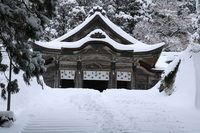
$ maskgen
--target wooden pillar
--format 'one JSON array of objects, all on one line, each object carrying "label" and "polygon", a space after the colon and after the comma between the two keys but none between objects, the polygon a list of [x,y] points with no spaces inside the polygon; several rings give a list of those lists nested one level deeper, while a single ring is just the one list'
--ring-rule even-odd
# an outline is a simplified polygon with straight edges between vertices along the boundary
[{"label": "wooden pillar", "polygon": [[61,88],[60,83],[61,77],[60,70],[58,70],[57,73],[57,87],[60,88]]},{"label": "wooden pillar", "polygon": [[57,88],[56,87],[57,75],[56,77],[57,73],[57,70],[55,70],[53,75],[54,75],[53,83],[54,81],[53,86],[53,88]]},{"label": "wooden pillar", "polygon": [[136,89],[136,72],[137,68],[136,64],[137,64],[135,60],[134,61],[134,62],[132,66],[132,70],[131,81],[131,87],[132,89]]},{"label": "wooden pillar", "polygon": [[55,70],[54,83],[54,88],[60,88],[60,71],[58,69],[56,72]]},{"label": "wooden pillar", "polygon": [[145,89],[150,89],[151,88],[150,81],[150,75],[147,75],[147,80],[148,84],[147,82],[147,88]]},{"label": "wooden pillar", "polygon": [[82,88],[83,86],[83,72],[81,70],[82,65],[81,61],[77,61],[77,69],[75,73],[75,81],[74,79],[75,84],[75,88]]},{"label": "wooden pillar", "polygon": [[110,80],[109,78],[109,83],[108,88],[117,88],[117,75],[115,69],[115,62],[111,62],[111,72],[109,74]]},{"label": "wooden pillar", "polygon": [[58,56],[56,56],[55,63],[55,68],[56,70],[54,76],[55,74],[54,79],[54,88],[60,88],[60,74],[59,65],[59,61]]}]

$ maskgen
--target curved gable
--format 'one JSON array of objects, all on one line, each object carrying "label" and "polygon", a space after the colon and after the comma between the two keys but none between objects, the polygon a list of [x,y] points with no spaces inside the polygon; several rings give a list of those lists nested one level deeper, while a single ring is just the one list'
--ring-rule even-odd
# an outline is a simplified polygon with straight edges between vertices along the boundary
[{"label": "curved gable", "polygon": [[124,44],[131,44],[131,42],[120,35],[113,30],[100,16],[101,15],[95,15],[95,17],[88,23],[82,28],[77,32],[70,36],[65,39],[62,40],[62,42],[72,42],[77,41],[85,37],[86,36],[92,31],[96,29],[100,29],[106,33],[109,37],[119,43]]}]

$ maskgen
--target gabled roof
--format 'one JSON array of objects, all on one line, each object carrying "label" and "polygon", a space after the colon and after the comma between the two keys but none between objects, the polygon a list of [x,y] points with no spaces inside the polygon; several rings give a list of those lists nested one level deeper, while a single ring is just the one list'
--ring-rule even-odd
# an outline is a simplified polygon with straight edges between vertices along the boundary
[{"label": "gabled roof", "polygon": [[[155,49],[157,49],[163,46],[164,44],[165,43],[161,43],[153,45],[148,45],[141,42],[137,40],[133,37],[124,31],[119,27],[110,21],[106,16],[102,15],[102,14],[101,10],[96,10],[92,15],[88,17],[85,21],[74,29],[60,37],[50,42],[36,42],[36,45],[38,45],[41,47],[52,49],[56,49],[58,50],[64,48],[76,48],[80,47],[87,42],[92,41],[100,41],[105,42],[109,44],[113,47],[118,50],[132,50],[135,52],[146,52],[151,51]],[[95,37],[91,37],[91,35],[97,33],[99,33],[105,36],[104,38]]]},{"label": "gabled roof", "polygon": [[[105,32],[100,29],[96,29],[90,33],[85,37],[77,41],[73,42],[63,42],[58,40],[62,39],[61,37],[53,41],[49,42],[37,42],[37,44],[43,47],[51,49],[59,49],[57,50],[64,48],[78,48],[82,46],[86,43],[92,41],[105,42],[109,44],[113,47],[118,50],[122,50],[126,51],[127,50],[131,50],[135,52],[144,52],[153,50],[159,48],[163,46],[163,43],[162,43],[155,45],[147,45],[143,43],[139,42],[139,41],[134,44],[124,45],[126,44],[121,44],[115,41],[108,36]],[[100,33],[105,38],[93,38],[92,35],[96,34],[94,33]]]},{"label": "gabled roof", "polygon": [[[105,16],[102,15],[101,12],[94,12],[94,14],[87,18],[86,19],[83,23],[78,26],[77,27],[66,34],[54,40],[57,41],[62,41],[66,40],[77,33],[78,32],[80,32],[83,28],[84,30],[84,27],[90,28],[93,23],[96,25],[98,25],[93,29],[103,29],[101,30],[105,31],[105,29],[106,28],[110,28],[106,30],[109,30],[110,33],[111,32],[115,32],[112,34],[115,34],[121,38],[126,39],[127,42],[125,43],[129,42],[129,44],[132,43],[133,43],[133,44],[138,42],[138,40],[137,40],[128,34],[119,27],[112,22]],[[92,28],[90,31],[93,30]],[[110,31],[110,30],[114,30],[112,31]]]}]

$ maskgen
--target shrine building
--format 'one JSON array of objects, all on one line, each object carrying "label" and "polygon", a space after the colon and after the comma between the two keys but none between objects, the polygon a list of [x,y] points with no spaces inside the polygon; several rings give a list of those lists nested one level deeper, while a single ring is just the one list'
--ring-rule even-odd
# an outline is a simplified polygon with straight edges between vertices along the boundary
[{"label": "shrine building", "polygon": [[135,39],[109,20],[106,16],[104,11],[100,8],[95,8],[90,14],[90,16],[81,24],[66,34],[50,42],[36,42],[33,46],[33,51],[40,51],[45,62],[47,69],[46,73],[43,75],[46,85],[55,88],[92,88],[101,91],[110,88],[142,89],[149,89],[155,85],[160,78],[162,71],[153,69],[161,53],[164,43],[162,43],[151,45],[145,44]]}]

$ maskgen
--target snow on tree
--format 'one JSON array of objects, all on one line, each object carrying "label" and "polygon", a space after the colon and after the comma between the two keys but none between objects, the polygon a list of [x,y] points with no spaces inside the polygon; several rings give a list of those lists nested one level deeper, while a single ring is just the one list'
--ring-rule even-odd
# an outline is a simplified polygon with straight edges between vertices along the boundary
[{"label": "snow on tree", "polygon": [[59,6],[57,7],[58,11],[58,15],[54,17],[51,23],[47,26],[45,34],[44,39],[48,41],[64,34],[78,25],[84,21],[87,16],[89,12],[94,6],[98,6],[102,7],[106,12],[107,17],[113,22],[127,32],[132,35],[139,40],[149,44],[153,44],[158,43],[162,41],[166,43],[165,51],[181,51],[185,49],[191,41],[191,37],[196,30],[196,26],[193,25],[193,19],[195,15],[196,11],[196,4],[195,0],[132,0],[60,0]]},{"label": "snow on tree", "polygon": [[[196,31],[191,37],[189,45],[185,51],[176,58],[173,62],[169,64],[168,68],[166,69],[162,75],[160,84],[159,88],[160,92],[164,91],[167,95],[172,95],[170,94],[174,93],[176,87],[175,84],[177,72],[179,71],[179,65],[183,66],[182,65],[181,62],[183,62],[191,58],[192,58],[193,62],[191,63],[194,63],[189,65],[193,66],[194,64],[194,70],[196,67],[195,75],[196,73],[198,76],[199,71],[197,68],[199,67],[198,65],[199,59],[200,45],[198,44],[199,38],[199,30],[198,32],[199,26],[199,19],[200,11],[198,8],[200,0],[196,1],[196,7],[194,7],[194,9],[189,8],[191,12],[196,13],[193,15],[194,27],[196,27]],[[196,77],[197,81],[195,86],[197,90],[199,85],[200,85],[198,81],[198,77],[197,75]],[[196,100],[196,103],[199,107],[199,102],[200,101]],[[194,12],[192,11],[197,10]],[[195,5],[194,2],[193,4]],[[179,73],[180,75],[180,72]],[[197,91],[198,93],[198,90]]]},{"label": "snow on tree", "polygon": [[53,18],[47,26],[46,24],[45,34],[44,32],[43,40],[49,41],[50,40],[54,38],[56,38],[64,34],[70,30],[76,27],[76,26],[84,21],[86,17],[86,10],[85,12],[86,7],[82,6],[79,6],[78,2],[71,0],[65,1],[67,0],[61,0],[58,5],[56,11],[57,9],[57,15],[53,17]]},{"label": "snow on tree", "polygon": [[133,35],[140,40],[141,40],[147,43],[156,43],[161,41],[165,42],[168,46],[164,49],[167,51],[181,51],[185,49],[188,45],[190,43],[190,39],[191,35],[195,32],[195,27],[194,27],[192,22],[193,14],[194,14],[196,10],[195,8],[195,4],[194,0],[183,1],[171,0],[153,0],[151,6],[150,4],[151,14],[151,19],[147,20],[139,21],[141,22],[137,23]]},{"label": "snow on tree", "polygon": [[127,32],[131,34],[132,34],[136,23],[137,23],[143,19],[144,17],[148,16],[147,14],[148,10],[147,9],[149,4],[148,1],[144,0],[125,0],[121,1],[111,0],[61,0],[57,8],[58,14],[53,18],[52,22],[48,25],[47,26],[45,34],[43,39],[47,41],[51,40],[64,34],[70,30],[74,28],[84,21],[85,19],[89,14],[89,11],[94,8],[92,7],[98,6],[103,7],[103,8],[106,12],[106,14],[110,20],[119,26]]},{"label": "snow on tree", "polygon": [[168,67],[164,72],[161,77],[161,79],[159,89],[160,92],[164,91],[167,95],[171,95],[174,91],[174,85],[175,79],[179,68],[180,62],[181,64],[181,59],[178,58],[176,59],[171,63],[170,63]]},{"label": "snow on tree", "polygon": [[[195,31],[196,28],[193,25],[192,19],[195,15],[196,9],[195,4],[195,0],[188,0],[184,1],[180,0],[176,1],[177,0],[161,0],[143,1],[141,0],[143,3],[142,9],[143,13],[140,17],[139,21],[136,24],[133,30],[133,36],[138,39],[146,43],[153,44],[158,43],[162,41],[166,43],[165,51],[181,51],[185,49],[191,41],[190,40],[191,36]],[[131,29],[130,26],[129,29]]]},{"label": "snow on tree", "polygon": [[199,43],[200,45],[200,0],[196,0],[196,4],[197,14],[196,27],[197,25],[197,43]]},{"label": "snow on tree", "polygon": [[[5,100],[8,92],[8,105],[7,110],[10,110],[10,94],[17,93],[19,90],[18,86],[17,79],[12,80],[12,71],[17,75],[21,69],[24,72],[23,77],[24,80],[29,86],[31,77],[36,77],[39,83],[41,83],[39,78],[46,70],[44,65],[44,61],[41,57],[40,53],[31,51],[31,45],[27,42],[31,41],[38,40],[42,34],[43,29],[43,25],[48,21],[48,17],[52,16],[53,9],[55,2],[54,0],[0,0],[0,42],[2,43],[2,47],[6,50],[10,60],[10,65],[9,63],[10,70],[9,77],[6,76],[7,81],[7,85],[4,83],[0,83],[2,90],[1,95]],[[5,72],[8,66],[2,63],[2,53],[0,53],[0,71]]]}]

